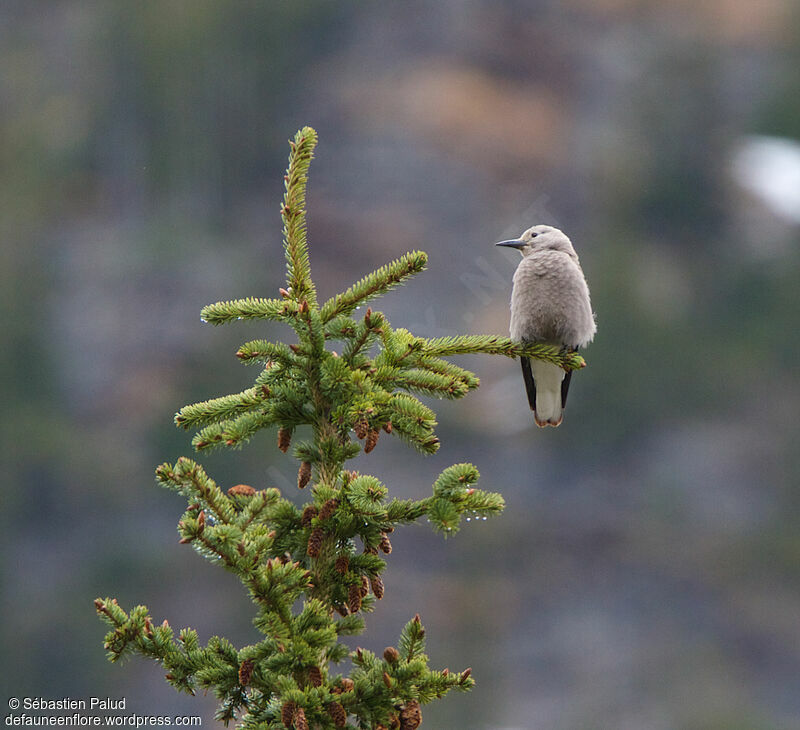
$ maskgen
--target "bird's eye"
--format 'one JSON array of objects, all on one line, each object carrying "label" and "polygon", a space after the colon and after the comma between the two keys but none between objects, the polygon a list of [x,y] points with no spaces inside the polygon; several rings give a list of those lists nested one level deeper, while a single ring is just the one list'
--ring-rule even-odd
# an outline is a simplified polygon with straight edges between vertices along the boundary
[{"label": "bird's eye", "polygon": [[529,234],[531,239],[536,237],[538,234],[536,232],[532,232]]}]

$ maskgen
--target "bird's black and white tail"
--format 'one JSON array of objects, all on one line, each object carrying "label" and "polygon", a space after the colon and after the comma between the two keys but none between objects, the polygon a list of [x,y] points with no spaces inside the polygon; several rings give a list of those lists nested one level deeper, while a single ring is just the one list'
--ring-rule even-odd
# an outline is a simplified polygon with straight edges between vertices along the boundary
[{"label": "bird's black and white tail", "polygon": [[566,372],[558,366],[541,360],[535,360],[532,364],[530,358],[522,357],[521,362],[524,381],[529,404],[538,426],[542,427],[549,426],[557,427],[562,421],[564,408],[566,403],[571,376],[571,371]]}]

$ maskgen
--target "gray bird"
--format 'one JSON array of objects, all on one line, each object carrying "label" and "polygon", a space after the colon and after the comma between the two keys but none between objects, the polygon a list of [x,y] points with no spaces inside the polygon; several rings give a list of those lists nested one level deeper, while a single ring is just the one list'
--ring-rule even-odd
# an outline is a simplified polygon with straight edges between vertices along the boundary
[{"label": "gray bird", "polygon": [[[495,245],[517,248],[523,257],[514,274],[511,301],[510,337],[517,342],[539,342],[556,345],[564,349],[575,350],[591,342],[596,331],[595,319],[592,311],[588,287],[577,255],[568,237],[559,229],[546,225],[536,225],[525,231],[518,239],[502,241]],[[538,426],[557,426],[561,423],[572,373],[546,361],[522,357],[521,363],[528,400]]]}]

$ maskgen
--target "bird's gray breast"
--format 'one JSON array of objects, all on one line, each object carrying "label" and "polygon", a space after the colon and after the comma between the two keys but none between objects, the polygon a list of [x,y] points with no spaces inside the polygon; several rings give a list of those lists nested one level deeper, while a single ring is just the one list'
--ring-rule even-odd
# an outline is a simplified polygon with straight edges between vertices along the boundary
[{"label": "bird's gray breast", "polygon": [[595,329],[588,289],[580,266],[572,256],[561,251],[547,250],[530,254],[522,260],[514,275],[511,303],[511,321],[510,332],[512,339],[520,341],[544,341],[576,347],[586,344],[592,339]]}]

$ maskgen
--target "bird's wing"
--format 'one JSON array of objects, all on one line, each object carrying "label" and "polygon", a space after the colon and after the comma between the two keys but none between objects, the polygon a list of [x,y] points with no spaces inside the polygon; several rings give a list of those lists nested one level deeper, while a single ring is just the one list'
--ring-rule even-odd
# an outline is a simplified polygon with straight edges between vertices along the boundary
[{"label": "bird's wing", "polygon": [[562,410],[566,406],[568,391],[572,374],[572,370],[566,372],[565,376],[561,384],[561,400]]},{"label": "bird's wing", "polygon": [[[565,408],[566,404],[569,387],[572,375],[573,370],[568,370],[566,373],[561,385],[561,399],[562,409]],[[579,348],[574,348],[574,352],[577,352]]]},{"label": "bird's wing", "polygon": [[[522,357],[520,358],[524,381],[529,404],[531,410],[535,411],[536,403],[536,388],[534,379],[532,373],[530,359],[527,357]],[[565,399],[564,391],[562,386],[562,399]]]}]

